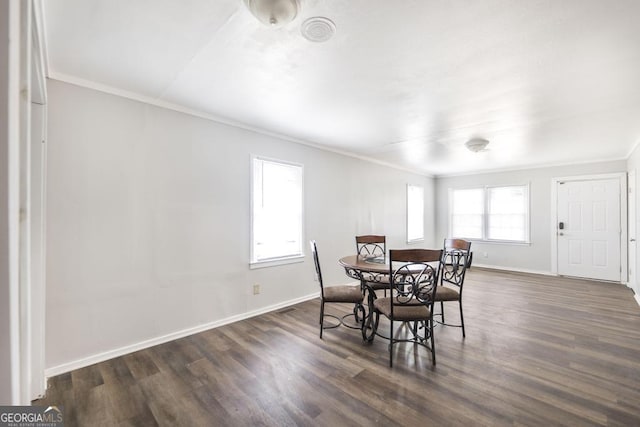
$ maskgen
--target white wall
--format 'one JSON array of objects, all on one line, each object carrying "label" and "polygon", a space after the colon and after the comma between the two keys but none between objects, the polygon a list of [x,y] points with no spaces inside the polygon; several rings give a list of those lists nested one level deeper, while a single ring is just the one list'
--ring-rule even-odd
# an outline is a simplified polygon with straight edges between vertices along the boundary
[{"label": "white wall", "polygon": [[[640,195],[638,195],[638,183],[640,171],[640,145],[637,145],[635,149],[631,154],[627,162],[627,172],[636,171],[636,186],[635,184],[636,193],[635,197],[636,203],[636,239],[637,241],[640,230]],[[632,284],[635,294],[636,299],[640,305],[640,284],[638,281],[637,270],[635,274],[636,282]],[[640,266],[640,249],[636,240],[636,260],[635,267],[636,269]]]},{"label": "white wall", "polygon": [[[450,188],[467,188],[488,185],[530,184],[531,227],[530,232],[531,245],[523,245],[473,242],[474,264],[499,267],[510,269],[543,273],[551,273],[551,180],[555,177],[561,177],[618,172],[626,172],[626,161],[617,161],[511,171],[452,177],[441,177],[436,180],[436,203],[438,207],[436,217],[436,240],[444,239],[449,234],[448,201]],[[482,256],[486,253],[487,257]]]},{"label": "white wall", "polygon": [[[385,233],[390,248],[406,246],[406,183],[425,185],[426,212],[434,202],[434,188],[432,179],[122,98],[56,81],[49,81],[48,156],[47,176],[46,357],[47,373],[53,374],[114,355],[144,341],[256,311],[317,293],[309,255],[303,263],[253,270],[249,269],[250,155],[260,155],[305,164],[305,239],[317,239],[325,280],[329,283],[349,283],[336,260],[355,251],[354,235],[361,233]],[[425,231],[434,233],[433,216],[426,217]],[[253,283],[261,283],[261,294],[255,297],[251,291]],[[428,236],[425,246],[433,245],[433,235]]]},{"label": "white wall", "polygon": [[20,103],[19,91],[21,69],[20,64],[20,2],[16,0],[0,2],[0,405],[14,405],[24,403],[21,399],[21,386],[19,292],[19,243],[19,221],[18,217],[19,205],[20,177],[19,173]]}]

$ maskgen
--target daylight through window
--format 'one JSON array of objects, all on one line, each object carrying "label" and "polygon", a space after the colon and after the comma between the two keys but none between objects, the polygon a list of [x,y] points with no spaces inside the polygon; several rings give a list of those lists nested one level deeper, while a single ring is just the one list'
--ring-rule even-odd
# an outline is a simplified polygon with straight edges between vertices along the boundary
[{"label": "daylight through window", "polygon": [[407,242],[420,241],[424,239],[424,190],[422,186],[412,185],[408,184],[407,187]]},{"label": "daylight through window", "polygon": [[451,189],[450,194],[450,233],[452,237],[493,241],[524,242],[529,242],[529,185],[524,185],[511,186],[491,187],[467,189]]},{"label": "daylight through window", "polygon": [[252,239],[252,263],[302,256],[303,202],[303,166],[255,157],[253,161],[253,184]]}]

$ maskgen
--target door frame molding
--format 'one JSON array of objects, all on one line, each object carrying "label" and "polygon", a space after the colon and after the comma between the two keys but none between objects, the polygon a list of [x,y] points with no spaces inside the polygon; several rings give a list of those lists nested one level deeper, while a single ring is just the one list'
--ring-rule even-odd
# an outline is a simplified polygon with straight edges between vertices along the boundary
[{"label": "door frame molding", "polygon": [[620,186],[620,225],[621,229],[620,238],[620,262],[621,266],[620,283],[627,283],[628,277],[628,268],[627,257],[628,249],[626,244],[628,239],[627,232],[627,172],[585,175],[561,177],[555,177],[551,179],[551,221],[550,225],[551,241],[551,273],[557,276],[558,272],[557,246],[558,240],[556,223],[558,223],[557,208],[557,186],[560,181],[583,181],[607,179],[618,179]]},{"label": "door frame molding", "polygon": [[[637,242],[631,242],[630,239],[637,239],[637,233],[638,229],[637,225],[637,186],[636,169],[627,171],[627,210],[628,214],[627,219],[627,239],[626,243],[628,252],[627,279],[626,285],[633,290],[636,297],[638,296],[638,291],[635,289],[638,287],[637,276]],[[634,246],[634,253],[635,257],[631,256],[632,243]],[[631,225],[633,225],[634,235],[630,234]],[[633,282],[630,280],[633,274]],[[628,273],[632,270],[632,275]]]}]

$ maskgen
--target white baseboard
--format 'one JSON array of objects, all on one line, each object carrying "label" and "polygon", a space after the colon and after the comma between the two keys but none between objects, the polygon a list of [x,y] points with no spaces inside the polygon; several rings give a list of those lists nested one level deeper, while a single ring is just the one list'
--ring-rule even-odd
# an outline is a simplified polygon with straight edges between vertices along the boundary
[{"label": "white baseboard", "polygon": [[636,301],[639,306],[640,306],[640,293],[636,292],[637,284],[632,284],[631,282],[627,281],[622,283],[629,288],[633,292],[635,301]]},{"label": "white baseboard", "polygon": [[277,310],[306,301],[319,297],[319,291],[308,295],[269,306],[223,319],[182,330],[126,346],[93,355],[66,363],[45,369],[45,379],[101,362],[147,348],[215,328]]},{"label": "white baseboard", "polygon": [[[544,271],[507,267],[490,265],[473,263],[471,268],[475,267],[502,271],[523,273],[543,275],[550,276],[560,276],[553,272],[548,271]],[[628,283],[624,282],[610,282],[613,283],[619,283],[631,288]],[[635,297],[640,306],[640,297],[636,293]],[[581,279],[586,280],[590,280],[601,281],[603,280],[583,278]]]},{"label": "white baseboard", "polygon": [[471,269],[475,267],[482,268],[497,270],[512,272],[535,274],[550,276],[556,276],[558,275],[549,271],[544,271],[527,269],[523,269],[511,267],[498,266],[492,265],[480,264],[473,262]]}]

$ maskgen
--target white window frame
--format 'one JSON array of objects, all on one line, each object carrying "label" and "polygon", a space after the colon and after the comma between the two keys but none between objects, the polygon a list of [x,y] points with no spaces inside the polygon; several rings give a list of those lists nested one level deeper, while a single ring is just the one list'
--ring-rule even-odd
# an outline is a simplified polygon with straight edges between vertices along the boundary
[{"label": "white window frame", "polygon": [[[304,249],[304,219],[305,215],[304,208],[304,166],[301,164],[283,160],[260,156],[252,155],[250,168],[251,172],[250,203],[250,268],[253,269],[300,262],[304,261],[305,254]],[[300,252],[296,253],[273,257],[262,259],[257,259],[257,255],[255,249],[255,210],[254,201],[256,188],[256,178],[255,174],[256,166],[256,161],[273,163],[300,168],[300,205],[301,214],[299,235],[300,237]]]},{"label": "white window frame", "polygon": [[[449,207],[448,211],[449,231],[449,236],[456,238],[463,238],[468,240],[477,241],[482,241],[484,237],[484,214],[486,206],[486,200],[485,194],[484,187],[471,187],[467,188],[461,188],[449,189]],[[453,230],[454,224],[454,193],[457,191],[468,191],[470,190],[478,190],[482,193],[481,198],[483,206],[481,212],[479,213],[480,217],[480,237],[471,237],[467,235],[463,235],[455,234]]]},{"label": "white window frame", "polygon": [[[449,236],[457,238],[467,238],[468,240],[492,243],[521,244],[529,245],[531,242],[531,204],[530,183],[518,184],[494,185],[457,188],[449,188],[449,210],[448,214],[449,228]],[[490,204],[489,195],[489,189],[500,188],[507,188],[509,187],[520,187],[526,189],[527,205],[527,209],[525,222],[526,226],[525,232],[526,234],[525,239],[521,240],[493,239],[488,238],[489,218],[489,208]],[[452,219],[453,213],[453,193],[457,190],[477,190],[483,190],[483,201],[482,226],[482,238],[469,238],[465,236],[453,236],[453,223]]]},{"label": "white window frame", "polygon": [[[420,242],[424,241],[424,188],[422,185],[412,184],[407,184],[406,189],[406,209],[407,213],[406,218],[406,235],[407,243],[413,243]],[[412,238],[413,230],[411,230],[413,211],[412,206],[413,204],[410,196],[412,192],[412,189],[419,189],[421,196],[421,204],[420,214],[418,215],[421,220],[420,222],[421,226],[420,230],[419,236]]]}]

